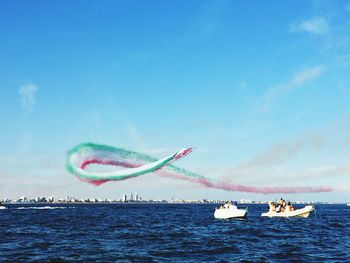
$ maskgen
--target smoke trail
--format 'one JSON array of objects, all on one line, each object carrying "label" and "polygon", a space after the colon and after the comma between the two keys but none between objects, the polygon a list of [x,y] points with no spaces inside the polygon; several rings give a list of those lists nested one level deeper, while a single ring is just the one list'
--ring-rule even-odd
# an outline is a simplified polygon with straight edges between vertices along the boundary
[{"label": "smoke trail", "polygon": [[[328,187],[259,187],[231,184],[224,181],[216,181],[204,176],[173,165],[171,163],[187,155],[192,152],[192,148],[186,148],[174,154],[159,160],[146,154],[135,152],[120,148],[104,145],[89,143],[77,145],[67,153],[67,170],[77,176],[81,180],[93,184],[97,186],[112,180],[125,180],[134,177],[153,172],[159,176],[188,181],[209,188],[213,188],[228,191],[246,192],[267,194],[276,193],[283,193],[287,194],[298,193],[306,193],[329,192],[334,190]],[[127,169],[110,172],[90,172],[85,169],[92,164],[119,166]]]},{"label": "smoke trail", "polygon": [[244,192],[254,193],[269,194],[279,193],[284,194],[309,193],[331,192],[333,189],[329,187],[308,187],[310,186],[304,187],[257,187],[234,184],[222,181],[212,181],[205,178],[201,178],[187,177],[179,174],[173,173],[167,171],[163,171],[159,173],[157,172],[158,175],[164,177],[188,181],[201,185],[207,188],[212,188],[219,189],[227,191]]}]

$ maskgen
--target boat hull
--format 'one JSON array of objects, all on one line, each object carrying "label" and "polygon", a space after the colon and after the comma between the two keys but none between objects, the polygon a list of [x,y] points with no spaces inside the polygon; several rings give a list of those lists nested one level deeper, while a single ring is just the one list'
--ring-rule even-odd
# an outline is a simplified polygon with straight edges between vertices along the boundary
[{"label": "boat hull", "polygon": [[238,218],[242,218],[246,217],[247,213],[247,209],[216,209],[214,213],[214,217],[218,219],[225,219]]},{"label": "boat hull", "polygon": [[278,212],[272,212],[262,213],[261,217],[303,217],[305,218],[309,216],[311,212],[315,211],[314,210],[314,208],[312,205],[308,205],[303,208],[288,212],[282,212],[276,213]]}]

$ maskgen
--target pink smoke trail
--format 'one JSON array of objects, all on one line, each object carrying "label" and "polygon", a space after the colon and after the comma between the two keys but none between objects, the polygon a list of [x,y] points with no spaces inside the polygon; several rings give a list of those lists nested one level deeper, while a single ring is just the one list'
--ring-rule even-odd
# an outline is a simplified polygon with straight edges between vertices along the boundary
[{"label": "pink smoke trail", "polygon": [[[169,171],[164,169],[156,170],[155,172],[158,176],[187,181],[198,184],[207,188],[219,189],[227,191],[242,192],[256,193],[267,194],[274,194],[279,193],[284,194],[307,193],[311,193],[330,192],[334,190],[329,187],[262,187],[257,187],[241,185],[237,184],[233,184],[223,181],[213,181],[199,175],[195,177],[183,174],[177,172]],[[94,158],[85,160],[80,164],[80,168],[83,169],[87,168],[90,164],[94,164],[109,165],[118,166],[126,168],[134,168],[139,167],[143,164],[139,163],[122,162],[120,161],[99,159],[97,158]],[[82,181],[98,186],[110,180],[90,180],[79,177],[78,178]]]},{"label": "pink smoke trail", "polygon": [[334,190],[329,187],[257,187],[233,184],[227,182],[223,182],[217,181],[218,182],[213,182],[205,178],[199,178],[189,177],[179,174],[167,171],[161,171],[157,173],[158,175],[164,177],[188,181],[199,184],[207,188],[212,188],[219,189],[227,191],[246,192],[253,193],[270,194],[279,193],[287,194],[304,193],[314,193],[327,192],[331,192]]},{"label": "pink smoke trail", "polygon": [[[134,164],[126,162],[122,162],[114,160],[104,160],[95,158],[93,159],[89,159],[85,160],[80,164],[80,168],[83,169],[84,169],[91,164],[108,165],[119,166],[127,168],[135,168],[140,166],[143,164]],[[98,186],[108,181],[109,180],[91,180],[79,177],[80,176],[76,176],[79,180]]]}]

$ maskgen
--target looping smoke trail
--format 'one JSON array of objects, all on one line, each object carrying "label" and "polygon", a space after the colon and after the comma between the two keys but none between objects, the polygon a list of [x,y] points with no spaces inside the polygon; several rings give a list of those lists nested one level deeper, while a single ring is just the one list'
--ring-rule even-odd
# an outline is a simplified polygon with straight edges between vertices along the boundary
[{"label": "looping smoke trail", "polygon": [[[180,159],[192,152],[192,148],[186,148],[175,153],[169,156],[159,160],[146,154],[131,151],[121,148],[91,143],[83,143],[68,151],[67,156],[67,170],[71,173],[76,175],[81,180],[93,184],[97,186],[108,181],[115,180],[124,180],[153,172],[159,176],[188,181],[209,188],[214,188],[229,191],[247,192],[267,194],[276,193],[305,193],[328,192],[333,190],[328,187],[256,187],[232,184],[221,181],[215,181],[204,176],[170,164],[176,160]],[[126,169],[109,172],[90,172],[85,169],[92,164],[118,166]]]}]

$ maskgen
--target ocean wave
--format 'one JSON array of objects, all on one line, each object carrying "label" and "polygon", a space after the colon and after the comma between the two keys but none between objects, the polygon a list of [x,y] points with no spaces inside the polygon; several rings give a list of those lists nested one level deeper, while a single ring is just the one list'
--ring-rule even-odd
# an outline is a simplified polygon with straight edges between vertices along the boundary
[{"label": "ocean wave", "polygon": [[41,210],[50,209],[62,209],[71,208],[75,208],[73,207],[63,207],[49,206],[46,206],[42,207],[19,207],[16,209],[37,209]]}]

